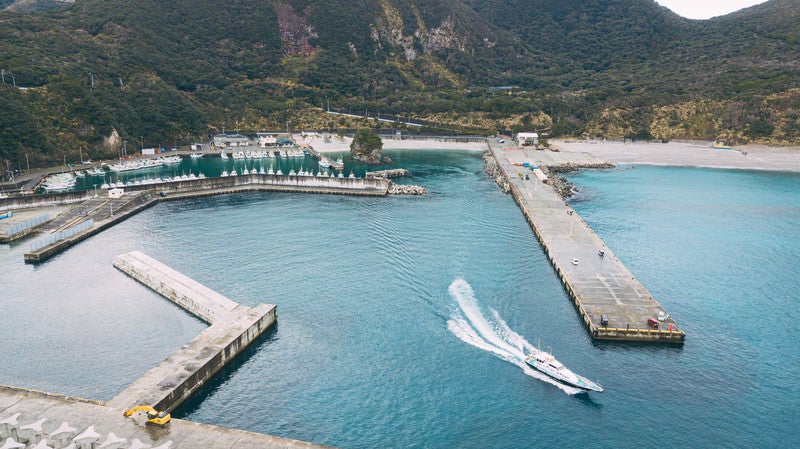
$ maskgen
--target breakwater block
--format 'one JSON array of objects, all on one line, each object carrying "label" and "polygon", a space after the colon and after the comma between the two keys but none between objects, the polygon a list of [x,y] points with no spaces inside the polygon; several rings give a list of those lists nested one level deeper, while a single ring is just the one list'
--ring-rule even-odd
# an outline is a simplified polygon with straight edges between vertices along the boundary
[{"label": "breakwater block", "polygon": [[277,318],[275,305],[263,304],[253,307],[240,305],[138,251],[119,256],[114,266],[207,322],[211,323],[210,327],[109,401],[106,405],[121,409],[127,409],[137,405],[149,405],[161,411],[172,411],[193,394],[207,381],[253,341],[273,325]]}]

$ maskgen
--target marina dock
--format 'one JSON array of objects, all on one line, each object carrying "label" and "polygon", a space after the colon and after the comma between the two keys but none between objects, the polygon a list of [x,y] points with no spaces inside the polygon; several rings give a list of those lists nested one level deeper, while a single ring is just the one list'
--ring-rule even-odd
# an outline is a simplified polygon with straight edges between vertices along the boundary
[{"label": "marina dock", "polygon": [[276,320],[276,305],[263,304],[253,307],[242,306],[142,253],[135,251],[118,257],[114,263],[115,267],[211,325],[199,335],[108,402],[108,406],[123,410],[139,405],[149,405],[160,411],[172,411],[195,392],[227,363],[270,327]]},{"label": "marina dock", "polygon": [[[503,185],[508,188],[533,230],[593,339],[650,342],[682,343],[686,335],[647,290],[605,244],[602,240],[558,194],[550,185],[530,171],[535,165],[566,164],[596,166],[603,162],[595,160],[572,160],[569,155],[531,149],[502,148],[490,140],[489,147],[501,173]],[[647,320],[657,319],[660,311],[662,316],[656,329]],[[531,173],[527,178],[522,174]]]},{"label": "marina dock", "polygon": [[0,205],[8,209],[38,207],[60,204],[79,204],[63,215],[42,226],[44,238],[33,243],[31,249],[23,255],[26,263],[40,263],[85,239],[161,201],[246,192],[284,192],[368,196],[386,196],[389,192],[389,182],[385,179],[376,179],[257,174],[249,174],[229,177],[190,179],[157,184],[126,186],[124,195],[118,198],[110,198],[105,191],[96,197],[87,192],[47,195],[47,200],[43,200],[41,194],[0,200]]}]

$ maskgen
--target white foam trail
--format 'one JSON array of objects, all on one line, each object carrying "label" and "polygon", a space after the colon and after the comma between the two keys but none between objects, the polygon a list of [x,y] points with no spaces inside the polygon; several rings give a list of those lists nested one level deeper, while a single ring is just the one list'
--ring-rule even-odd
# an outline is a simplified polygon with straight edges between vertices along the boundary
[{"label": "white foam trail", "polygon": [[512,330],[496,311],[490,308],[494,320],[489,321],[482,313],[471,287],[464,279],[458,278],[449,286],[448,290],[451,296],[457,302],[459,307],[447,323],[448,330],[463,341],[475,347],[494,354],[501,359],[509,362],[521,368],[525,374],[556,386],[568,394],[576,394],[581,390],[561,384],[527,365],[524,360],[526,354],[535,348],[519,334]]}]

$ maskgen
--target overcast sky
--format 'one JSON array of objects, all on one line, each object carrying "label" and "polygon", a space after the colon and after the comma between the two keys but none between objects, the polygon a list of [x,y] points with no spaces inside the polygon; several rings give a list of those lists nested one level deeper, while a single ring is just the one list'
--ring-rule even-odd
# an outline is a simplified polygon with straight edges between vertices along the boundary
[{"label": "overcast sky", "polygon": [[693,19],[707,19],[716,16],[724,15],[744,8],[765,2],[767,0],[655,0],[660,4],[669,8],[678,14],[685,17]]}]

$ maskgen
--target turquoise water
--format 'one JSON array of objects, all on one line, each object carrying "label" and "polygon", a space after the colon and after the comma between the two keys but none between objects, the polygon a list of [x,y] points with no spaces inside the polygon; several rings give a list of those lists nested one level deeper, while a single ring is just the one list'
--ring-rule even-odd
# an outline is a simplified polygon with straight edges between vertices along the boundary
[{"label": "turquoise water", "polygon": [[[415,175],[406,182],[423,185],[431,192],[423,197],[368,198],[270,193],[231,195],[159,204],[38,266],[22,264],[26,243],[0,246],[3,288],[0,339],[14,343],[0,346],[0,382],[103,400],[111,397],[202,330],[205,325],[110,267],[115,255],[137,248],[242,304],[277,303],[279,324],[174,414],[178,417],[349,448],[622,447],[661,444],[677,447],[796,447],[800,401],[792,383],[800,376],[800,343],[793,336],[798,316],[795,287],[800,269],[792,260],[800,251],[800,176],[782,174],[639,167],[634,169],[581,173],[571,177],[582,191],[572,204],[689,334],[684,347],[592,343],[517,206],[483,174],[480,154],[467,152],[408,152],[388,155]],[[541,340],[565,365],[605,386],[605,394],[575,394],[523,367],[523,349]]]}]

